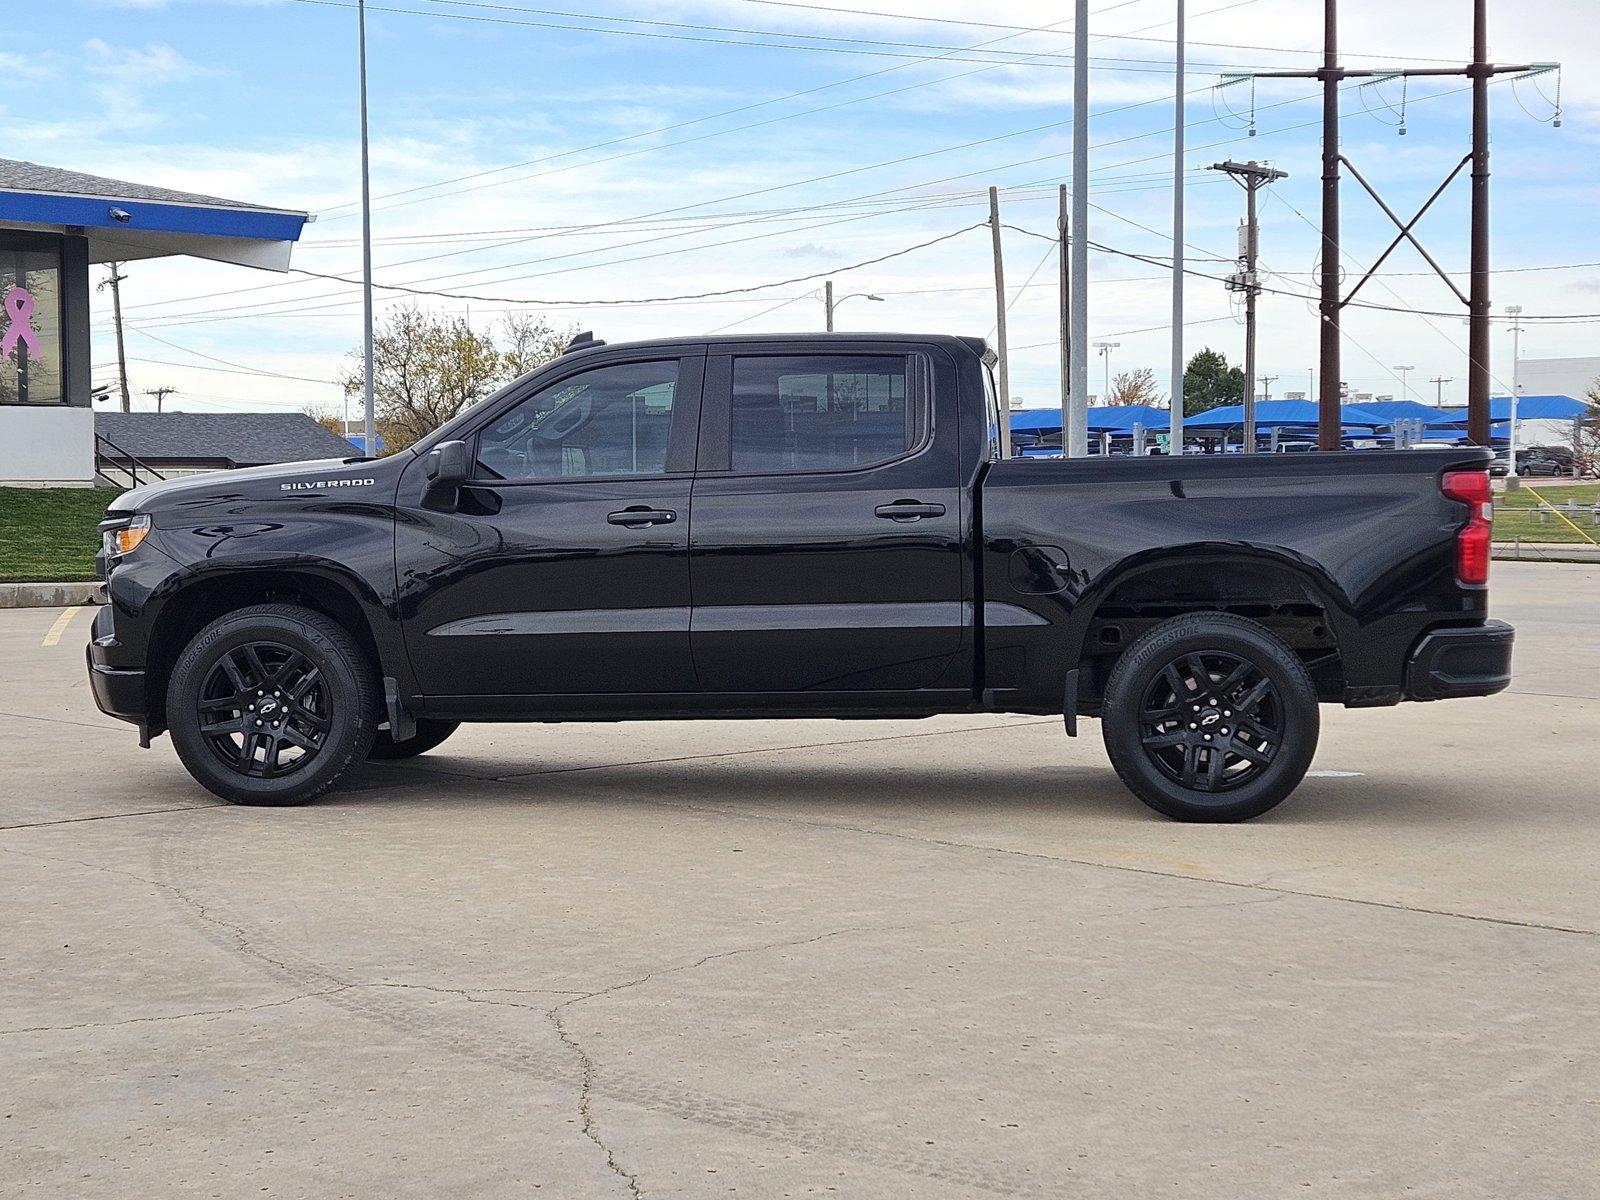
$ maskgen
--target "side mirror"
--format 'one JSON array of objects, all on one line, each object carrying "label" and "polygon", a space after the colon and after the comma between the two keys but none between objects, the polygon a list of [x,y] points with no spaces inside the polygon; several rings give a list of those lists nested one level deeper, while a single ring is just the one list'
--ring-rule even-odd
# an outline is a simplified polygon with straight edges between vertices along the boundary
[{"label": "side mirror", "polygon": [[425,458],[425,472],[428,482],[422,500],[423,507],[448,512],[456,511],[460,485],[470,477],[472,464],[468,443],[461,441],[442,442],[430,451]]}]

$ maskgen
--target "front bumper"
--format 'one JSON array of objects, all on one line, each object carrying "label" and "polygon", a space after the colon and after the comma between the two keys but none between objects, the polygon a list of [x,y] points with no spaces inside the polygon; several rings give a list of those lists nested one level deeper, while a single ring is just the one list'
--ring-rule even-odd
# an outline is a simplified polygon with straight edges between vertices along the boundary
[{"label": "front bumper", "polygon": [[1441,628],[1428,633],[1417,643],[1408,660],[1405,681],[1406,699],[1422,701],[1490,695],[1504,690],[1511,681],[1510,668],[1514,637],[1514,628],[1503,621],[1489,620],[1478,626]]},{"label": "front bumper", "polygon": [[137,724],[144,730],[148,720],[148,704],[145,670],[111,666],[109,661],[119,647],[115,634],[113,608],[103,605],[96,613],[90,640],[86,648],[86,657],[91,690],[98,708],[107,715]]}]

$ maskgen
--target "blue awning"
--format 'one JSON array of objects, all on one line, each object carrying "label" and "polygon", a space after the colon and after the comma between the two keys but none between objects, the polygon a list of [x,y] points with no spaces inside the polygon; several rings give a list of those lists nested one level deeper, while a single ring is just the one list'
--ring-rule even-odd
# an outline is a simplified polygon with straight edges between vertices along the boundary
[{"label": "blue awning", "polygon": [[18,160],[0,159],[0,228],[86,235],[92,262],[124,261],[171,255],[186,255],[278,270],[287,269],[291,247],[311,218],[306,212],[256,205],[161,187],[133,183]]}]

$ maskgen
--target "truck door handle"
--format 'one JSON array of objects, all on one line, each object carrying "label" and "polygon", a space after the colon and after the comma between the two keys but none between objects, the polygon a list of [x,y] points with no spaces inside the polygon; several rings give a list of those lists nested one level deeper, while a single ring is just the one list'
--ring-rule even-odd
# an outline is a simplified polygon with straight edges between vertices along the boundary
[{"label": "truck door handle", "polygon": [[944,515],[946,510],[944,504],[919,502],[912,500],[900,500],[895,502],[877,506],[874,510],[875,517],[903,522],[916,520],[926,517],[935,517]]},{"label": "truck door handle", "polygon": [[641,528],[652,525],[673,523],[676,519],[676,512],[672,510],[659,510],[641,506],[633,506],[626,509],[609,513],[607,519],[609,523],[632,528]]}]

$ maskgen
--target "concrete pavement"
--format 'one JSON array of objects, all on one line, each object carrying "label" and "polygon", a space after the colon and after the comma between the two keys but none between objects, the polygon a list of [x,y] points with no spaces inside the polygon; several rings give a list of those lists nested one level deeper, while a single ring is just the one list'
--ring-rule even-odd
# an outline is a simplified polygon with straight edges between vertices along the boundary
[{"label": "concrete pavement", "polygon": [[1093,721],[1074,743],[1053,719],[966,717],[917,722],[795,722],[471,727],[411,765],[371,767],[354,787],[304,810],[221,807],[185,777],[166,740],[141,753],[130,729],[95,713],[82,677],[83,612],[43,645],[60,611],[0,612],[0,1066],[0,1196],[559,1196],[563,1197],[1152,1195],[1175,1196],[1596,1196],[1600,814],[1592,760],[1600,731],[1600,566],[1496,563],[1495,612],[1519,625],[1515,691],[1487,700],[1358,712],[1326,709],[1316,777],[1269,817],[1238,827],[1165,823],[1131,799],[1108,769]]}]

